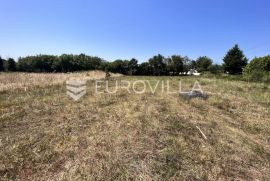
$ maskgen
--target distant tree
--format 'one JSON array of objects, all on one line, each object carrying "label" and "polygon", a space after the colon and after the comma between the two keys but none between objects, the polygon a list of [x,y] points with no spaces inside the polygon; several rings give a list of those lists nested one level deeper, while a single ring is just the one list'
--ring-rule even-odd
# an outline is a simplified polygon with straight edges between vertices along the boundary
[{"label": "distant tree", "polygon": [[117,59],[119,60],[115,60],[115,61],[110,63],[108,67],[108,70],[115,73],[119,73],[127,75],[129,71],[129,61],[127,60],[123,60]]},{"label": "distant tree", "polygon": [[167,69],[171,76],[172,75],[179,75],[180,72],[183,72],[184,68],[184,58],[178,55],[173,55],[173,56],[168,58],[167,61]]},{"label": "distant tree", "polygon": [[183,60],[184,60],[183,63],[183,73],[187,73],[190,69],[194,69],[196,66],[196,61],[190,59],[189,57],[185,56]]},{"label": "distant tree", "polygon": [[4,61],[0,56],[0,71],[4,71]]},{"label": "distant tree", "polygon": [[158,75],[158,76],[167,74],[166,73],[166,68],[165,59],[162,55],[158,54],[159,55],[154,56],[150,59],[149,60],[149,64],[150,66],[153,70],[153,75]]},{"label": "distant tree", "polygon": [[8,58],[7,63],[7,67],[8,71],[16,71],[16,61],[15,63],[14,59],[10,58]]},{"label": "distant tree", "polygon": [[247,73],[255,71],[264,72],[270,72],[270,54],[269,56],[261,57],[258,58],[258,57],[255,58],[246,66],[245,71]]},{"label": "distant tree", "polygon": [[257,58],[257,57],[255,58],[245,67],[244,72],[244,76],[249,80],[257,81],[261,81],[270,82],[270,54],[269,56],[261,57]]},{"label": "distant tree", "polygon": [[56,57],[55,56],[47,55],[40,55],[38,56],[37,56],[35,61],[34,62],[34,67],[33,67],[35,72],[51,72],[53,71],[52,67],[53,63],[54,62]]},{"label": "distant tree", "polygon": [[99,69],[100,71],[103,62],[105,61],[101,58],[96,56],[92,57],[93,56],[87,56],[88,61],[88,65],[92,64],[91,65],[87,70],[97,70]]},{"label": "distant tree", "polygon": [[223,60],[224,62],[224,67],[225,71],[230,73],[231,74],[241,74],[243,72],[243,68],[247,65],[248,60],[243,53],[243,51],[237,46],[239,45],[235,45],[232,49],[230,49],[226,55]]},{"label": "distant tree", "polygon": [[214,65],[210,65],[208,68],[209,71],[213,74],[219,74],[223,72],[223,67],[222,66],[217,64],[212,64]]},{"label": "distant tree", "polygon": [[213,62],[211,58],[210,60],[210,58],[206,56],[201,56],[203,57],[199,57],[196,61],[196,69],[200,72],[202,72],[209,71],[209,67],[211,66]]},{"label": "distant tree", "polygon": [[52,72],[62,72],[62,67],[60,57],[56,56],[55,56],[53,61],[51,65],[51,68]]},{"label": "distant tree", "polygon": [[94,70],[99,69],[104,71],[107,66],[108,68],[108,63],[100,58],[98,57],[94,57],[88,56],[84,54],[76,55],[68,54],[64,54],[60,56],[47,55],[43,55],[29,56],[22,58],[21,56],[18,60],[18,70],[20,71],[33,72],[70,72],[77,71]]},{"label": "distant tree", "polygon": [[59,59],[59,63],[61,68],[61,72],[71,72],[75,71],[76,67],[74,60],[74,56],[72,55],[64,54],[60,56]]},{"label": "distant tree", "polygon": [[17,69],[18,71],[33,72],[54,72],[54,65],[58,57],[57,56],[47,55],[39,55],[35,56],[29,56],[22,58],[23,57],[19,57],[17,64]]},{"label": "distant tree", "polygon": [[108,71],[115,73],[118,73],[116,72],[121,73],[123,72],[123,61],[121,60],[116,60],[114,61],[110,63],[109,62]]},{"label": "distant tree", "polygon": [[137,60],[133,58],[134,59],[131,59],[128,63],[128,73],[129,75],[133,75],[137,73],[138,67],[138,60]]},{"label": "distant tree", "polygon": [[196,69],[197,65],[197,62],[195,60],[191,60],[189,66],[190,69]]},{"label": "distant tree", "polygon": [[106,72],[107,70],[109,73],[110,69],[109,71],[110,64],[111,63],[104,60],[101,60],[99,67],[97,67],[98,70],[102,70]]},{"label": "distant tree", "polygon": [[74,55],[73,58],[74,59],[73,61],[74,67],[76,71],[83,70],[93,70],[100,69],[101,67],[101,65],[102,59],[98,57],[94,57],[88,56],[84,54],[79,54],[81,55]]},{"label": "distant tree", "polygon": [[144,62],[139,65],[138,66],[137,74],[140,75],[153,75],[153,70],[149,63],[150,62]]}]

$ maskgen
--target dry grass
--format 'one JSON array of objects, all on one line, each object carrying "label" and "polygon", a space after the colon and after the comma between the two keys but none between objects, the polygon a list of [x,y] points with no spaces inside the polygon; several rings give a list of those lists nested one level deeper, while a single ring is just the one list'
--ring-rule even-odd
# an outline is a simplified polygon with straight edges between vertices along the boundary
[{"label": "dry grass", "polygon": [[[114,94],[95,94],[92,80],[88,82],[88,92],[79,102],[75,102],[65,95],[65,88],[62,84],[40,88],[36,87],[28,91],[19,91],[15,94],[8,92],[1,92],[0,104],[0,178],[5,179],[32,180],[214,180],[266,180],[270,178],[270,124],[269,111],[270,87],[266,84],[248,83],[237,81],[227,81],[203,78],[199,80],[204,90],[211,93],[209,100],[194,99],[190,101],[183,100],[177,95],[169,95],[158,92],[152,95],[149,90],[143,94],[129,93],[125,90],[121,90]],[[139,79],[148,80],[154,85],[157,80],[171,80],[172,89],[178,89],[178,82],[180,78],[187,89],[193,86],[195,79],[191,77],[120,77],[116,78],[134,81]],[[196,126],[199,126],[206,136],[207,140],[203,139]],[[115,84],[111,80],[110,87]]]},{"label": "dry grass", "polygon": [[[89,71],[89,72],[67,73],[0,73],[0,92],[3,91],[13,90],[18,89],[27,89],[31,87],[38,86],[42,87],[55,85],[64,83],[67,80],[75,79],[84,80],[89,80],[100,79],[105,78],[105,72],[99,71]],[[112,77],[117,77],[122,76],[119,74],[112,74]]]}]

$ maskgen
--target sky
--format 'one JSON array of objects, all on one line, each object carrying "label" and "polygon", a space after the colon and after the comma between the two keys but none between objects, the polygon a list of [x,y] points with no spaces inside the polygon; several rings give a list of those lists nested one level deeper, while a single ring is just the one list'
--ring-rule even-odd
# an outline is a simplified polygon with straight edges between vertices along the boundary
[{"label": "sky", "polygon": [[238,44],[246,56],[250,59],[256,56],[262,56],[270,54],[270,0],[264,0],[150,0],[5,0],[0,0],[0,54],[3,58],[42,54],[60,55],[64,53],[71,54],[78,54],[83,53],[94,56],[98,56],[110,61],[118,59],[128,59],[135,58],[142,62],[146,61],[154,55],[159,54],[166,56],[177,55],[188,56],[193,59],[203,56],[208,56],[213,59],[215,63],[221,63],[225,54],[234,44]]}]

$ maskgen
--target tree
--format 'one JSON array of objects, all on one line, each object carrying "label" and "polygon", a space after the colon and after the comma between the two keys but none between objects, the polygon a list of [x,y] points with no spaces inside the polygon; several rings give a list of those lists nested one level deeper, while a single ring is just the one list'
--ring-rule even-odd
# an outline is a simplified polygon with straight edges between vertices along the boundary
[{"label": "tree", "polygon": [[153,75],[159,75],[157,76],[164,75],[165,75],[166,71],[166,69],[165,58],[161,55],[159,54],[155,56],[150,59],[149,60],[149,64],[150,66],[153,70]]},{"label": "tree", "polygon": [[195,60],[190,60],[190,62],[188,66],[189,66],[189,69],[196,69],[197,64]]},{"label": "tree", "polygon": [[173,56],[167,59],[167,68],[169,73],[173,75],[179,75],[180,72],[183,72],[184,68],[184,58],[180,56],[176,55],[173,55]]},{"label": "tree", "polygon": [[115,60],[115,61],[110,63],[108,69],[110,71],[116,73],[121,73],[127,75],[129,70],[129,61],[125,60],[123,60],[117,59],[119,60]]},{"label": "tree", "polygon": [[243,53],[243,51],[237,46],[239,45],[235,45],[232,49],[230,49],[226,55],[223,60],[224,62],[224,67],[225,71],[230,73],[231,74],[241,74],[243,72],[243,68],[247,65],[248,60]]},{"label": "tree", "polygon": [[270,70],[270,54],[269,56],[261,57],[257,58],[257,57],[252,60],[246,67],[245,69],[245,73],[249,73],[255,71],[265,72],[269,72]]},{"label": "tree", "polygon": [[219,74],[223,72],[223,69],[221,65],[215,64],[214,65],[210,65],[208,68],[209,71],[213,74]]},{"label": "tree", "polygon": [[128,73],[129,75],[133,75],[137,73],[138,67],[138,60],[137,60],[134,58],[130,60],[128,64]]},{"label": "tree", "polygon": [[244,75],[248,80],[261,81],[270,82],[270,54],[269,56],[261,57],[257,58],[257,57],[252,60],[245,68],[244,71]]},{"label": "tree", "polygon": [[202,72],[209,71],[209,67],[211,66],[213,62],[211,58],[210,60],[210,58],[206,56],[201,56],[203,57],[199,57],[196,61],[196,69],[200,72]]},{"label": "tree", "polygon": [[137,74],[140,75],[153,75],[153,70],[149,63],[150,62],[145,62],[141,63],[138,67]]},{"label": "tree", "polygon": [[59,57],[59,62],[60,60],[59,64],[61,68],[61,72],[70,72],[74,71],[75,66],[74,65],[74,59],[73,55],[70,55],[64,54]]},{"label": "tree", "polygon": [[4,71],[4,61],[0,56],[0,71]]},{"label": "tree", "polygon": [[183,72],[187,74],[190,69],[194,69],[196,66],[196,61],[190,59],[189,57],[185,56],[183,59]]},{"label": "tree", "polygon": [[106,67],[108,67],[108,62],[105,61],[98,57],[86,56],[88,55],[82,54],[78,55],[68,54],[64,54],[60,56],[48,55],[38,55],[34,56],[20,57],[18,60],[17,66],[19,71],[32,72],[71,72],[75,71],[94,70],[98,69],[101,70],[105,70]]},{"label": "tree", "polygon": [[16,71],[16,61],[15,63],[14,59],[10,58],[7,60],[7,67],[8,71]]}]

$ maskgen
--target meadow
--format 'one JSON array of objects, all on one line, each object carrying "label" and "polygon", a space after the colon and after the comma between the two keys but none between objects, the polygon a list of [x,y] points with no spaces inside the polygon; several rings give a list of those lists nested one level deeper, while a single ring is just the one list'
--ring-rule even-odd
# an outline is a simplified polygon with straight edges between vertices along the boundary
[{"label": "meadow", "polygon": [[[95,91],[95,79],[105,80],[105,72],[85,72],[71,74],[48,74],[4,73],[0,74],[0,180],[212,180],[269,180],[270,173],[270,84],[248,82],[211,77],[175,76],[123,76],[113,74],[108,81],[110,89],[114,89],[115,81],[129,81],[133,82],[139,80],[149,81],[151,85],[155,86],[157,81],[170,81],[171,90],[178,90],[180,80],[184,90],[191,90],[196,80],[210,97],[206,100],[198,99],[185,100],[177,94],[166,94],[159,86],[153,94],[148,86],[146,93],[137,94],[124,88],[118,90],[114,95],[104,91],[98,95]],[[72,79],[81,79],[88,80],[86,94],[77,103],[67,95],[65,81]]]}]

